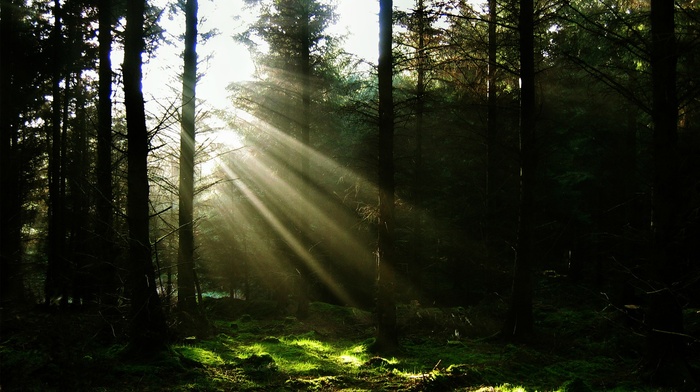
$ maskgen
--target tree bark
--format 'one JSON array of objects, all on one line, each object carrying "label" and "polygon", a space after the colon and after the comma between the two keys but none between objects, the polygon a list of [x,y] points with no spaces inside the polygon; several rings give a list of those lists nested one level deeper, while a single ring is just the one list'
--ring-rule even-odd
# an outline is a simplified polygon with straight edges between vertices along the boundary
[{"label": "tree bark", "polygon": [[22,224],[22,193],[20,160],[18,147],[19,133],[19,108],[15,98],[19,93],[20,86],[16,85],[16,54],[14,50],[18,21],[17,11],[23,3],[18,1],[2,1],[0,5],[0,55],[2,62],[2,71],[0,75],[0,180],[3,188],[0,195],[0,306],[15,306],[24,301],[24,290],[22,268],[21,230]]},{"label": "tree bark", "polygon": [[486,222],[485,227],[487,259],[492,266],[497,260],[496,256],[498,252],[496,238],[497,217],[495,212],[496,206],[496,167],[497,165],[496,152],[498,125],[497,122],[498,117],[496,75],[497,51],[497,38],[496,34],[497,12],[497,0],[489,0],[488,4],[489,10],[488,41],[488,67],[487,130],[486,138],[487,150],[487,183],[486,206]]},{"label": "tree bark", "polygon": [[502,331],[505,336],[511,338],[521,338],[530,335],[534,329],[534,322],[532,310],[532,256],[533,196],[533,188],[535,165],[535,79],[534,52],[534,7],[533,0],[521,0],[520,5],[519,26],[520,40],[519,44],[520,58],[520,76],[521,82],[520,101],[520,197],[518,233],[514,271],[513,286],[510,305],[505,323]]},{"label": "tree bark", "polygon": [[424,185],[423,166],[423,141],[425,110],[425,98],[426,86],[425,77],[427,72],[426,33],[426,26],[430,23],[427,17],[427,9],[424,0],[418,0],[416,5],[417,31],[418,37],[416,71],[417,75],[416,86],[416,111],[415,140],[413,170],[413,191],[414,205],[412,247],[413,259],[410,266],[409,273],[410,280],[414,288],[422,288],[422,279],[421,268],[423,253],[423,190]]},{"label": "tree bark", "polygon": [[680,236],[679,207],[683,204],[680,187],[678,152],[678,102],[676,89],[678,56],[675,36],[674,1],[651,0],[652,53],[651,57],[652,81],[653,161],[652,231],[653,235],[651,272],[654,279],[655,290],[648,293],[650,307],[648,316],[649,334],[646,366],[650,369],[652,382],[680,390],[695,390],[698,386],[685,359],[682,308],[673,289],[682,277],[684,269],[679,248]]},{"label": "tree bark", "polygon": [[196,49],[197,43],[197,24],[198,0],[187,0],[185,5],[186,23],[183,79],[180,160],[179,213],[178,289],[178,309],[191,314],[197,309],[195,286],[194,263],[194,228],[193,215],[194,181],[195,129],[196,101],[197,55]]},{"label": "tree bark", "polygon": [[81,306],[94,304],[96,299],[96,288],[93,283],[95,278],[92,260],[88,257],[91,232],[88,222],[90,218],[88,190],[91,186],[88,184],[90,163],[89,158],[90,154],[88,142],[86,96],[81,78],[77,75],[75,90],[77,94],[75,102],[75,124],[72,131],[72,142],[73,148],[70,175],[71,201],[72,205],[70,225],[71,230],[70,245],[70,256],[74,263],[73,284],[73,303]]},{"label": "tree bark", "polygon": [[[300,60],[301,93],[302,101],[301,128],[301,141],[303,148],[301,152],[301,175],[302,179],[301,190],[301,195],[311,195],[310,157],[311,109],[311,75],[312,71],[310,25],[312,15],[308,6],[304,3],[301,7],[302,12],[300,21],[301,25]],[[307,318],[309,310],[309,301],[310,269],[302,263],[297,270],[299,274],[296,290],[298,304],[297,317],[302,318]],[[307,210],[305,214],[305,221],[301,231],[307,233],[301,238],[312,238],[311,233],[312,229],[311,212]],[[308,244],[309,249],[313,244]]]},{"label": "tree bark", "polygon": [[379,92],[379,208],[377,262],[378,267],[377,286],[377,335],[374,349],[381,353],[390,353],[396,351],[399,347],[396,325],[395,284],[394,203],[394,173],[393,150],[394,124],[392,81],[393,66],[392,61],[392,14],[393,0],[380,0],[379,25],[380,29],[379,38],[379,60],[378,64]]},{"label": "tree bark", "polygon": [[99,263],[98,278],[99,302],[109,307],[115,307],[117,303],[117,273],[114,242],[114,223],[112,171],[112,75],[111,53],[112,47],[112,0],[100,0],[98,7],[99,31],[98,39],[99,45],[99,65],[97,151],[96,174],[96,194],[95,199],[96,221],[95,227],[98,238],[98,257]]},{"label": "tree bark", "polygon": [[132,349],[140,353],[157,351],[165,348],[167,329],[160,299],[156,290],[155,274],[151,258],[151,248],[149,234],[149,189],[147,163],[149,148],[149,140],[146,123],[142,86],[142,53],[144,49],[144,24],[145,0],[135,0],[127,2],[127,20],[125,36],[123,71],[126,114],[127,119],[128,167],[127,217],[129,233],[129,285],[131,304],[131,332],[130,341]]},{"label": "tree bark", "polygon": [[68,269],[65,257],[65,241],[66,231],[64,214],[62,157],[62,114],[61,85],[63,68],[62,21],[60,1],[55,0],[53,8],[54,24],[52,34],[53,47],[52,104],[51,128],[49,154],[49,208],[48,239],[48,261],[45,285],[45,305],[49,306],[55,300],[60,299],[62,305],[66,305],[68,300]]}]

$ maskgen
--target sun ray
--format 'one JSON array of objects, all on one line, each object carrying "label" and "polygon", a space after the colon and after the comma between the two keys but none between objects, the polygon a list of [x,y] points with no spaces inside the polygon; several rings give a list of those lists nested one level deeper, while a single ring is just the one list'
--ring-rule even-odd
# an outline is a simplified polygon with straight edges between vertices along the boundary
[{"label": "sun ray", "polygon": [[[270,207],[263,202],[259,196],[255,194],[247,184],[243,181],[238,181],[233,184],[248,200],[281,238],[290,246],[294,253],[298,256],[311,268],[327,287],[332,288],[335,294],[340,298],[348,303],[353,303],[350,295],[341,287],[334,282],[333,278],[325,269],[310,253],[290,229],[286,227],[280,218],[274,213]],[[239,177],[239,174],[231,170],[231,175]]]},{"label": "sun ray", "polygon": [[[241,232],[242,228],[264,225],[269,228],[250,232],[247,240],[256,245],[264,259],[256,263],[260,268],[278,271],[283,274],[312,274],[297,278],[314,279],[343,303],[355,305],[359,303],[339,281],[347,278],[347,273],[363,276],[367,283],[371,282],[374,267],[373,238],[359,228],[357,205],[347,205],[344,193],[350,189],[357,194],[361,187],[367,196],[376,194],[376,189],[371,183],[332,159],[305,145],[295,138],[269,123],[239,109],[235,115],[250,129],[254,129],[256,138],[244,139],[243,146],[232,154],[225,154],[219,157],[219,165],[230,186],[224,193],[235,192],[241,196],[221,199],[219,209],[226,216],[227,228],[233,232]],[[301,171],[301,159],[304,155],[310,158],[310,181],[306,181]],[[269,244],[263,244],[266,237],[274,236]]]}]

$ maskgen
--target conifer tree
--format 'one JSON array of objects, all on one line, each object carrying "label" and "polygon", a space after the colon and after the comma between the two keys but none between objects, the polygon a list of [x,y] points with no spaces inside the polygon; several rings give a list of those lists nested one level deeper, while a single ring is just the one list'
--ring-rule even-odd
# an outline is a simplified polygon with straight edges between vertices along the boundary
[{"label": "conifer tree", "polygon": [[394,194],[395,190],[393,152],[394,140],[393,71],[392,49],[393,13],[393,0],[381,0],[379,16],[379,58],[378,67],[379,89],[379,170],[378,182],[379,194],[379,201],[377,265],[377,301],[376,306],[377,332],[374,350],[381,353],[390,353],[396,351],[399,345],[397,331],[395,292],[395,243]]},{"label": "conifer tree", "polygon": [[526,336],[532,333],[534,328],[534,322],[532,310],[532,270],[533,258],[532,239],[534,211],[534,198],[533,185],[535,177],[535,99],[534,26],[534,0],[520,0],[519,23],[518,27],[520,36],[519,43],[521,89],[520,94],[520,192],[518,234],[511,300],[503,330],[505,336],[516,338]]},{"label": "conifer tree", "polygon": [[187,0],[185,6],[186,27],[185,36],[184,64],[182,98],[181,134],[180,139],[180,173],[179,196],[179,234],[178,279],[178,306],[180,311],[191,313],[196,309],[194,254],[194,221],[193,217],[194,179],[195,131],[197,64],[197,28],[198,0]]},{"label": "conifer tree", "polygon": [[147,130],[142,85],[142,54],[145,48],[144,37],[145,0],[128,1],[125,37],[123,70],[125,102],[127,120],[128,168],[127,216],[129,235],[128,239],[129,251],[129,289],[131,304],[131,348],[137,352],[157,351],[164,348],[167,340],[167,329],[160,299],[157,293],[149,233],[149,186],[147,164],[149,148],[149,136]]}]

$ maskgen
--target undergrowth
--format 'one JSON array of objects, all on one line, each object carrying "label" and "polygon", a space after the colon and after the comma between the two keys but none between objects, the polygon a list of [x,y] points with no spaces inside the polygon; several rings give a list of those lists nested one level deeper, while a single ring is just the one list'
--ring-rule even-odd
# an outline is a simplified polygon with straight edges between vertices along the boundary
[{"label": "undergrowth", "polygon": [[[171,351],[143,361],[125,360],[119,355],[125,342],[100,338],[100,318],[82,313],[51,314],[35,311],[11,315],[10,322],[4,322],[0,344],[1,391],[20,391],[257,391],[280,390],[325,391],[468,391],[491,392],[558,391],[565,392],[655,390],[639,383],[635,369],[645,342],[618,313],[593,297],[573,308],[551,300],[535,303],[538,334],[526,342],[514,343],[501,340],[497,333],[506,305],[495,295],[472,307],[440,308],[414,304],[398,306],[402,352],[391,358],[373,357],[368,351],[374,333],[372,316],[368,311],[320,303],[311,303],[309,318],[279,317],[267,311],[256,313],[253,305],[233,308],[225,304],[227,299],[210,300],[207,307],[212,332],[203,336],[186,336],[173,345]],[[698,319],[696,311],[688,317]]]}]

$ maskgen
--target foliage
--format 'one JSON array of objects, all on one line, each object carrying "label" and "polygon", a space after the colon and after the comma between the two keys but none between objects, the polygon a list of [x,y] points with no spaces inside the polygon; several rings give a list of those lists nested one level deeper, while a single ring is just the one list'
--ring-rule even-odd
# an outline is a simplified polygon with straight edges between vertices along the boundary
[{"label": "foliage", "polygon": [[581,287],[570,298],[562,299],[553,294],[565,283],[545,277],[544,292],[537,292],[538,298],[549,298],[535,306],[541,335],[527,345],[503,342],[492,336],[499,328],[504,308],[494,311],[499,300],[465,308],[425,308],[416,304],[400,306],[398,314],[403,350],[391,358],[376,358],[367,352],[373,336],[371,314],[358,309],[313,302],[308,319],[239,316],[232,321],[219,319],[215,322],[216,334],[201,338],[187,338],[174,345],[172,351],[153,357],[127,360],[122,355],[123,345],[83,339],[105,326],[99,317],[78,313],[55,315],[35,311],[13,314],[3,326],[3,339],[0,343],[1,385],[8,390],[57,390],[66,389],[125,391],[134,389],[187,391],[248,390],[286,389],[316,391],[328,389],[430,391],[448,390],[471,391],[545,391],[650,390],[637,383],[633,374],[636,353],[628,350],[639,342],[625,341],[629,333],[622,317],[615,309],[602,309],[603,299],[597,299]]},{"label": "foliage", "polygon": [[[169,318],[170,336],[180,340],[164,357],[130,363],[122,356],[129,291],[123,279],[127,274],[127,151],[121,68],[115,65],[111,214],[110,249],[102,249],[96,203],[102,195],[95,188],[96,48],[95,2],[3,0],[1,49],[2,203],[2,336],[0,358],[3,387],[27,381],[16,389],[212,390],[282,388],[292,389],[515,390],[641,390],[634,365],[645,356],[651,286],[658,276],[647,268],[651,257],[653,177],[650,58],[651,40],[648,3],[629,0],[579,1],[536,1],[535,47],[537,100],[533,113],[537,122],[533,249],[535,337],[512,345],[491,337],[499,328],[511,290],[510,278],[519,212],[519,79],[517,2],[498,2],[496,62],[489,65],[486,11],[470,1],[422,1],[396,12],[393,74],[395,150],[398,321],[404,350],[394,358],[372,359],[365,349],[372,343],[377,207],[377,82],[375,65],[342,52],[342,41],[325,30],[336,18],[331,2],[246,0],[262,12],[243,37],[258,57],[257,79],[232,86],[232,106],[220,116],[240,140],[235,147],[213,143],[200,147],[201,172],[214,180],[201,180],[196,200],[195,253],[200,290],[215,293],[201,302],[217,333],[188,329],[184,318]],[[688,359],[697,359],[700,248],[694,243],[700,232],[698,69],[698,2],[675,1],[678,66],[678,196],[677,279],[668,284],[683,312]],[[155,284],[168,312],[175,292],[176,196],[171,163],[177,160],[167,128],[177,126],[177,103],[156,102],[162,111],[149,117],[150,241],[154,244]],[[488,185],[495,179],[497,257],[488,257],[485,232]],[[488,68],[497,67],[498,139],[487,138]],[[158,61],[159,8],[146,10],[147,48],[150,61]],[[57,242],[48,242],[52,196],[60,196],[65,232]],[[123,1],[112,1],[115,49],[124,41]],[[61,271],[47,273],[47,258],[61,246]],[[47,293],[45,287],[56,275],[67,283],[60,293]],[[313,301],[308,319],[295,318],[305,295]],[[63,26],[56,30],[53,5],[62,7]],[[104,276],[116,286],[107,296],[99,290]],[[307,75],[302,68],[306,45],[312,67]],[[197,118],[199,130],[210,127],[203,112]],[[309,156],[310,172],[304,171],[303,155]],[[43,302],[42,311],[22,307]],[[106,250],[115,260],[101,260]]]}]

